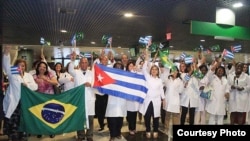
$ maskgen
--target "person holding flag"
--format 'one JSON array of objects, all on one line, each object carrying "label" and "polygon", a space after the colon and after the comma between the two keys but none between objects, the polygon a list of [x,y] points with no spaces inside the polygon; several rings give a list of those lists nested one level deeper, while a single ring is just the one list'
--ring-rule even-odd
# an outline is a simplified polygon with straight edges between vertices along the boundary
[{"label": "person holding flag", "polygon": [[3,65],[3,69],[6,74],[7,74],[9,81],[9,86],[7,89],[6,94],[3,100],[3,108],[5,116],[4,125],[4,134],[8,135],[8,139],[11,140],[20,140],[24,137],[24,133],[18,131],[20,120],[20,115],[21,109],[20,105],[21,89],[21,84],[22,84],[30,89],[34,91],[37,90],[38,86],[35,82],[31,74],[30,74],[26,72],[27,66],[27,64],[25,60],[21,59],[17,59],[14,64],[14,66],[18,66],[19,69],[20,67],[20,72],[17,74],[12,74],[11,69],[10,60],[10,51],[11,47],[9,46],[5,46],[4,48],[3,61],[2,60]]},{"label": "person holding flag", "polygon": [[96,97],[94,92],[92,86],[94,80],[92,71],[88,69],[88,63],[89,65],[88,59],[84,57],[80,59],[79,65],[79,69],[75,69],[74,62],[76,59],[76,54],[74,51],[71,56],[71,62],[70,62],[68,70],[71,75],[73,76],[75,84],[75,87],[82,85],[85,87],[85,96],[85,100],[86,120],[87,118],[86,125],[86,129],[80,130],[77,131],[77,137],[78,137],[77,141],[81,141],[82,140],[87,139],[87,141],[93,141],[93,127],[94,129],[93,123],[95,112],[95,105]]},{"label": "person holding flag", "polygon": [[153,138],[158,138],[159,119],[161,111],[161,105],[162,101],[164,106],[165,100],[163,85],[162,81],[160,77],[160,70],[158,66],[154,65],[150,67],[150,71],[148,71],[148,64],[149,58],[148,53],[148,49],[151,44],[151,42],[149,42],[149,43],[146,47],[145,61],[143,65],[142,71],[145,76],[148,88],[147,94],[143,102],[140,107],[139,111],[141,112],[144,117],[144,119],[146,130],[146,136],[147,138],[151,138],[152,137],[151,130],[151,118],[153,118]]}]

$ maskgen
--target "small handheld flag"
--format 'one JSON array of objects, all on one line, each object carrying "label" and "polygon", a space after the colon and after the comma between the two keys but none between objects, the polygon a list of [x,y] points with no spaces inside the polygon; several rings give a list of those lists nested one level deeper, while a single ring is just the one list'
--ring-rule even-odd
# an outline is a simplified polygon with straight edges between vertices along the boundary
[{"label": "small handheld flag", "polygon": [[151,43],[152,39],[152,36],[147,36],[143,37],[140,37],[139,39],[139,43],[144,45],[148,45],[150,41]]},{"label": "small handheld flag", "polygon": [[237,45],[235,46],[231,46],[231,51],[234,52],[239,52],[242,48],[242,46],[241,45]]},{"label": "small handheld flag", "polygon": [[214,52],[219,51],[220,51],[220,46],[218,45],[214,45],[208,48],[210,49],[210,50]]},{"label": "small handheld flag", "polygon": [[223,56],[229,59],[234,59],[234,54],[226,49],[225,48],[222,54]]},{"label": "small handheld flag", "polygon": [[76,44],[76,34],[74,34],[72,39],[71,42],[72,46],[75,46]]},{"label": "small handheld flag", "polygon": [[182,60],[188,55],[184,52],[182,52],[181,56],[180,54],[180,59],[182,59]]},{"label": "small handheld flag", "polygon": [[193,57],[191,56],[187,56],[189,57],[185,57],[184,60],[185,64],[189,64],[193,63]]},{"label": "small handheld flag", "polygon": [[40,44],[43,45],[45,44],[45,40],[42,36],[40,39]]},{"label": "small handheld flag", "polygon": [[187,74],[184,76],[184,79],[186,82],[190,80],[191,77]]},{"label": "small handheld flag", "polygon": [[211,98],[211,94],[212,90],[208,90],[210,91],[201,91],[200,96],[201,97],[205,99],[206,99],[210,100]]},{"label": "small handheld flag", "polygon": [[11,74],[20,74],[21,73],[21,69],[17,66],[11,66]]}]

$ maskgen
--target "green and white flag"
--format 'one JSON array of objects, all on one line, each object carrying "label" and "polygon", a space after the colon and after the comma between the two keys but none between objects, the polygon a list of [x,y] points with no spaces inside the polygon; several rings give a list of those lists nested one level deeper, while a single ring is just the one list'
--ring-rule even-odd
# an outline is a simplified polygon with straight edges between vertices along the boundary
[{"label": "green and white flag", "polygon": [[21,88],[21,108],[20,131],[32,134],[40,134],[44,135],[59,134],[71,132],[79,130],[83,130],[86,124],[85,97],[84,98],[85,92],[85,87],[82,85],[67,91],[60,94],[51,95],[37,92],[35,92],[22,85]]}]

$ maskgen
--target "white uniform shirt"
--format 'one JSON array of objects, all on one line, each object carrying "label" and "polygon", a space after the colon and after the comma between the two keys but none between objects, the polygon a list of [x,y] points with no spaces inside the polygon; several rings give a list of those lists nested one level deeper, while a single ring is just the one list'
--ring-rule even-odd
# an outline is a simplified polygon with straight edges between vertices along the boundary
[{"label": "white uniform shirt", "polygon": [[244,88],[244,90],[240,91],[236,89],[231,89],[230,93],[229,102],[229,111],[232,112],[248,112],[249,104],[249,94],[250,86],[249,77],[246,73],[242,72],[238,79],[237,77],[236,79],[235,73],[233,73],[230,75],[228,77],[229,86],[231,87],[233,85],[237,87]]},{"label": "white uniform shirt", "polygon": [[18,74],[11,74],[10,65],[10,55],[3,55],[3,68],[8,77],[9,81],[9,87],[8,87],[5,95],[3,101],[3,108],[5,115],[6,118],[10,118],[17,106],[19,102],[21,95],[21,83],[25,83],[29,89],[33,90],[33,91],[37,90],[38,86],[36,82],[34,81],[33,77],[30,73],[26,73],[25,71],[23,78]]},{"label": "white uniform shirt", "polygon": [[169,112],[176,113],[180,113],[180,95],[183,91],[184,87],[183,81],[179,78],[173,79],[170,77],[171,78],[167,78],[165,82],[166,88],[165,96],[165,100],[166,104],[164,108],[163,106],[164,110],[165,110]]},{"label": "white uniform shirt", "polygon": [[[74,62],[70,62],[69,67],[69,73],[73,76],[74,80],[75,87],[82,85],[87,82],[91,83],[92,85],[94,80],[92,71],[88,70],[86,70],[86,74],[84,75],[83,76],[83,71],[80,69],[74,69]],[[95,94],[92,87],[85,87],[85,102],[86,114],[89,115],[95,115],[95,101],[96,99]]]},{"label": "white uniform shirt", "polygon": [[156,117],[160,117],[161,105],[161,99],[165,99],[163,87],[163,83],[161,79],[162,78],[155,78],[151,76],[148,72],[147,67],[147,62],[146,60],[143,66],[143,73],[145,76],[147,83],[147,85],[148,91],[143,103],[141,105],[139,110],[144,116],[151,101],[153,103],[154,115],[155,119]]},{"label": "white uniform shirt", "polygon": [[[209,79],[203,79],[203,84],[208,84],[208,88],[209,87],[212,89],[211,96],[212,97],[211,100],[207,100],[206,107],[207,108],[205,108],[208,113],[215,115],[224,115],[226,114],[225,110],[226,102],[225,94],[228,93],[229,93],[230,88],[227,80],[226,77],[222,77],[220,80],[215,74],[209,73],[209,75],[204,76],[208,78]],[[210,80],[210,82],[207,81]]]}]

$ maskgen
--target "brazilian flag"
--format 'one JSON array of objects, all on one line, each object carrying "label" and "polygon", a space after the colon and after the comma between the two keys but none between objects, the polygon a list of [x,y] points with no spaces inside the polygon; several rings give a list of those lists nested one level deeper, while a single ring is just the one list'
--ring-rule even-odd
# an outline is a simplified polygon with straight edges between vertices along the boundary
[{"label": "brazilian flag", "polygon": [[79,130],[83,130],[86,126],[85,98],[85,87],[82,85],[67,91],[60,94],[51,95],[32,91],[28,88],[22,85],[21,88],[21,108],[20,131],[32,134],[40,134],[44,135],[59,134],[71,132]]}]

